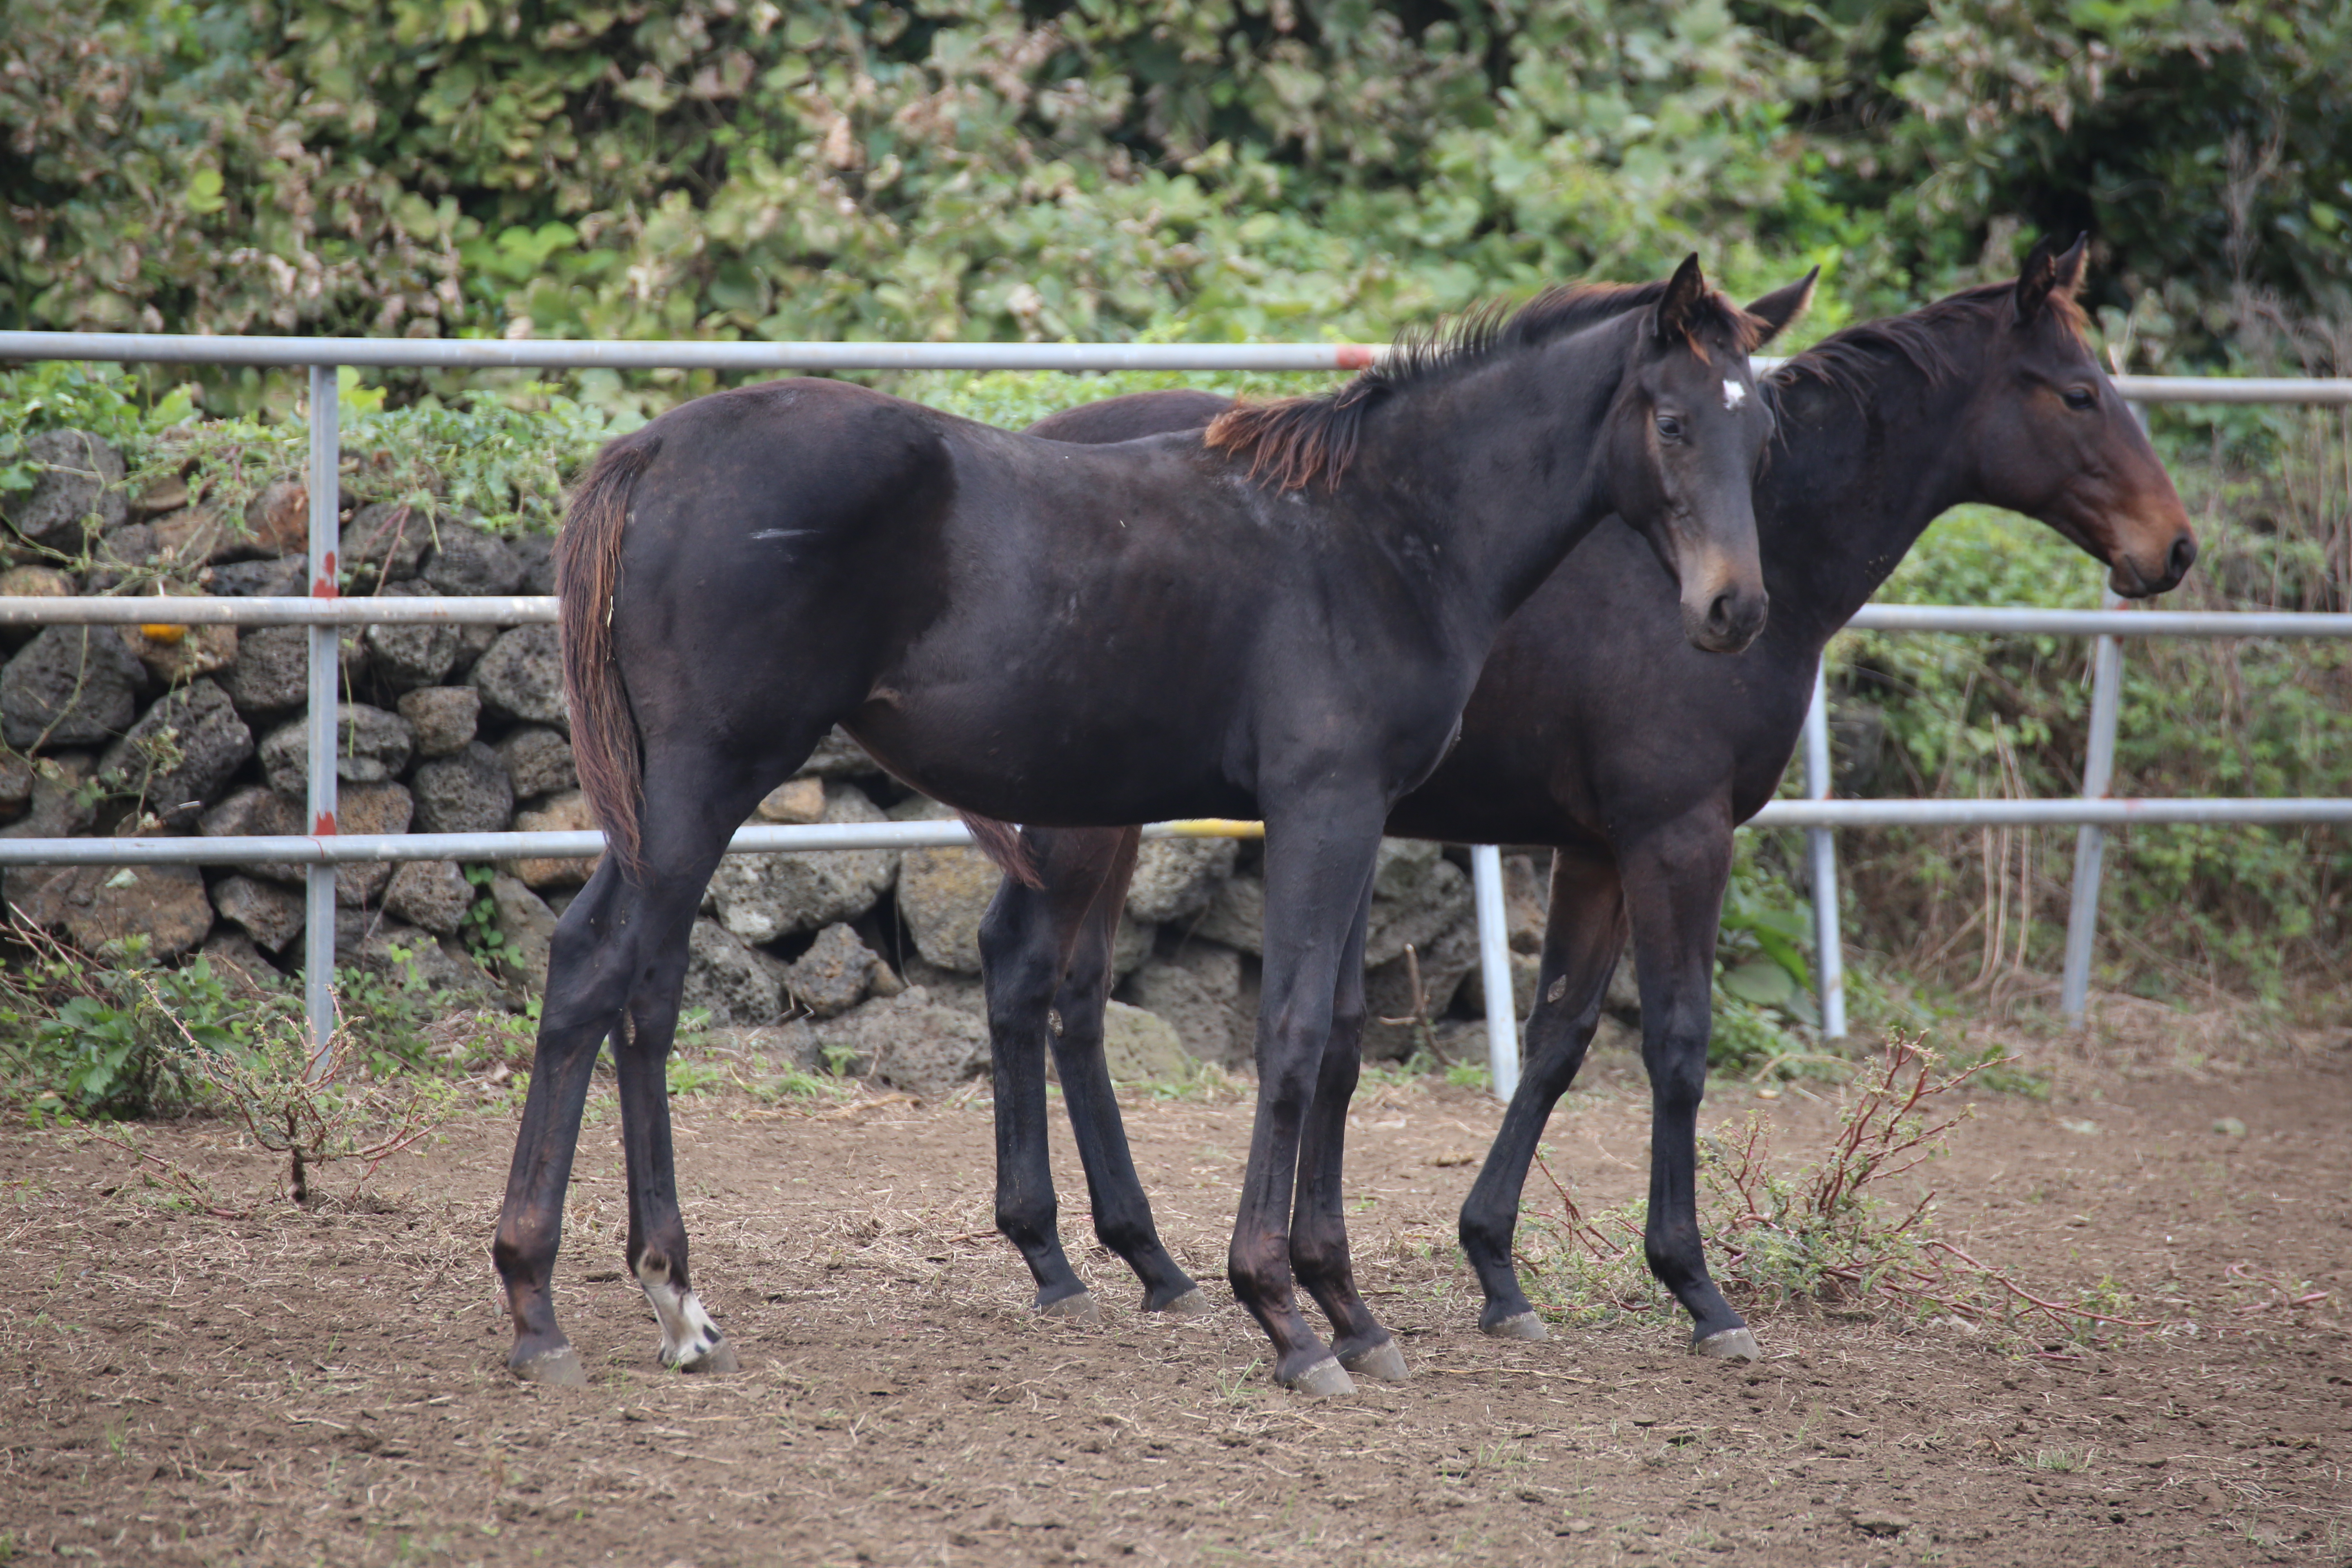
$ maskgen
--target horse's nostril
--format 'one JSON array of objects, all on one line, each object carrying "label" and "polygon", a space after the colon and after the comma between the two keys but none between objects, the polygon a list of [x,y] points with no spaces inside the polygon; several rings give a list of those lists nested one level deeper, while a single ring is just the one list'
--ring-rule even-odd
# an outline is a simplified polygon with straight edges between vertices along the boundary
[{"label": "horse's nostril", "polygon": [[1730,628],[1734,619],[1735,595],[1731,591],[1727,591],[1717,595],[1708,605],[1706,616],[1707,630],[1715,634],[1723,634]]},{"label": "horse's nostril", "polygon": [[2168,560],[2170,576],[2177,582],[2188,574],[2198,556],[2198,546],[2193,536],[2185,532],[2177,538],[2170,551]]}]

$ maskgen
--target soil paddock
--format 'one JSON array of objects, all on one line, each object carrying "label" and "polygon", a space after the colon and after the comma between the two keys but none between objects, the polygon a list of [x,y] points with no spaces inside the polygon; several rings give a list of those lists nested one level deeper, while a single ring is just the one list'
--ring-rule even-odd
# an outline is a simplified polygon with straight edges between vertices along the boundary
[{"label": "soil paddock", "polygon": [[[1360,1093],[1348,1159],[1360,1271],[1417,1370],[1413,1382],[1314,1405],[1269,1385],[1256,1331],[1223,1289],[1221,1262],[1250,1105],[1128,1097],[1128,1121],[1169,1242],[1222,1305],[1204,1321],[1145,1320],[1117,1259],[1087,1249],[1106,1319],[1090,1326],[1032,1317],[1025,1272],[991,1227],[987,1103],[761,1106],[745,1098],[676,1101],[697,1281],[746,1363],[732,1379],[663,1374],[649,1313],[617,1268],[625,1215],[610,1094],[591,1111],[570,1213],[561,1301],[593,1386],[557,1392],[513,1384],[486,1253],[513,1127],[506,1108],[467,1115],[379,1173],[362,1198],[299,1212],[269,1197],[277,1170],[220,1122],[141,1129],[151,1152],[205,1178],[226,1219],[189,1209],[86,1133],[13,1131],[0,1138],[7,1368],[0,1386],[0,1558],[138,1563],[638,1563],[656,1568],[747,1563],[2352,1563],[2352,1364],[2341,1317],[2352,1283],[2352,1049],[2331,1037],[2259,1070],[2140,1075],[2072,1066],[2051,1102],[1987,1093],[1934,1171],[1940,1232],[2027,1281],[2063,1290],[2110,1277],[2166,1326],[2058,1362],[2002,1351],[1955,1329],[1841,1321],[1802,1309],[1759,1318],[1767,1361],[1739,1367],[1685,1356],[1681,1325],[1643,1322],[1528,1344],[1484,1339],[1451,1226],[1497,1114],[1479,1095],[1425,1082]],[[1647,1094],[1628,1058],[1601,1059],[1551,1124],[1552,1167],[1594,1204],[1642,1191]],[[1764,1110],[1788,1154],[1827,1124],[1820,1103],[1726,1086],[1709,1097],[1709,1122]],[[1065,1130],[1055,1156],[1065,1195],[1084,1193]],[[2232,1266],[2326,1300],[2297,1309]],[[1084,1201],[1065,1202],[1065,1237],[1084,1235]]]}]

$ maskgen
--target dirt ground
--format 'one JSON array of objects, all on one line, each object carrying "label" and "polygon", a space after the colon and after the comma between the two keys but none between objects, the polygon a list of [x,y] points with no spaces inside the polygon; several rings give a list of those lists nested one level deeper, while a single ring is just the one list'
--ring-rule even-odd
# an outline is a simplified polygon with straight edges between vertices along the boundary
[{"label": "dirt ground", "polygon": [[[2352,1361],[2344,1334],[2352,1259],[2352,1042],[2321,1037],[2246,1069],[2067,1061],[2053,1100],[1986,1093],[1933,1174],[1939,1234],[2053,1290],[2112,1279],[2165,1327],[2058,1361],[1946,1327],[1900,1327],[1789,1308],[1757,1321],[1769,1359],[1746,1367],[1689,1358],[1680,1326],[1648,1322],[1528,1344],[1484,1339],[1451,1226],[1497,1114],[1480,1096],[1433,1083],[1366,1089],[1349,1153],[1360,1272],[1417,1369],[1413,1381],[1313,1405],[1268,1384],[1258,1333],[1225,1294],[1219,1266],[1250,1111],[1246,1100],[1129,1100],[1128,1122],[1169,1240],[1222,1306],[1205,1321],[1147,1321],[1116,1258],[1085,1253],[1108,1311],[1099,1325],[1035,1320],[1017,1257],[992,1233],[987,1102],[767,1107],[725,1095],[675,1102],[698,1284],[746,1363],[732,1379],[680,1378],[657,1370],[650,1314],[617,1268],[625,1211],[610,1096],[592,1107],[571,1213],[561,1301],[593,1381],[580,1392],[517,1386],[500,1369],[507,1337],[485,1251],[512,1135],[509,1110],[473,1113],[379,1173],[363,1197],[300,1212],[270,1198],[276,1169],[220,1122],[143,1129],[150,1152],[205,1178],[227,1219],[191,1210],[87,1134],[12,1131],[0,1140],[6,1369],[0,1381],[0,1557],[115,1563],[634,1563],[666,1568],[744,1563],[2352,1563]],[[1647,1139],[1646,1091],[1630,1058],[1605,1055],[1551,1124],[1552,1165],[1591,1206],[1639,1194]],[[1828,1109],[1794,1088],[1768,1100],[1732,1085],[1710,1096],[1710,1121],[1765,1110],[1786,1153],[1828,1126]],[[1056,1147],[1066,1237],[1084,1236],[1084,1191],[1066,1134]]]}]

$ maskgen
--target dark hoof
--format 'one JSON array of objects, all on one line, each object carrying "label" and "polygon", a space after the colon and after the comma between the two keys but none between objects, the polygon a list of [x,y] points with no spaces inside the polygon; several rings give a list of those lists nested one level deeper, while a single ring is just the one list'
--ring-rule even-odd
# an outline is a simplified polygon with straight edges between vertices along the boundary
[{"label": "dark hoof", "polygon": [[1750,1362],[1762,1360],[1760,1348],[1749,1328],[1743,1327],[1694,1341],[1690,1348],[1694,1354],[1731,1361]]},{"label": "dark hoof", "polygon": [[1076,1322],[1090,1323],[1101,1321],[1102,1313],[1099,1305],[1089,1291],[1082,1291],[1041,1304],[1036,1308],[1040,1316],[1070,1320]]},{"label": "dark hoof", "polygon": [[1205,1317],[1213,1314],[1215,1309],[1198,1287],[1189,1290],[1155,1310],[1163,1315],[1171,1317],[1192,1318]]},{"label": "dark hoof", "polygon": [[1547,1326],[1535,1311],[1528,1310],[1481,1327],[1483,1332],[1495,1338],[1534,1342],[1546,1341],[1550,1337]]},{"label": "dark hoof", "polygon": [[1411,1376],[1410,1367],[1392,1339],[1364,1351],[1340,1358],[1340,1364],[1348,1372],[1380,1381],[1391,1382],[1407,1382]]},{"label": "dark hoof", "polygon": [[583,1366],[572,1347],[565,1344],[525,1359],[509,1359],[509,1371],[520,1381],[559,1387],[585,1387],[589,1381]]},{"label": "dark hoof", "polygon": [[1356,1393],[1352,1379],[1336,1358],[1328,1357],[1310,1365],[1295,1378],[1285,1380],[1286,1385],[1295,1392],[1315,1398],[1344,1397]]},{"label": "dark hoof", "polygon": [[721,1342],[702,1357],[679,1363],[676,1370],[685,1373],[726,1375],[740,1372],[740,1361],[730,1342]]}]

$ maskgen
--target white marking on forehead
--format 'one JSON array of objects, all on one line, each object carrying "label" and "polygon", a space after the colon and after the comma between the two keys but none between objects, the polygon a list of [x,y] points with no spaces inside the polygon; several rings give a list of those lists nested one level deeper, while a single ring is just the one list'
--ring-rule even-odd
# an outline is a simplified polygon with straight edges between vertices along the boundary
[{"label": "white marking on forehead", "polygon": [[1747,389],[1734,379],[1728,377],[1723,382],[1724,405],[1727,410],[1738,410],[1747,398]]}]

